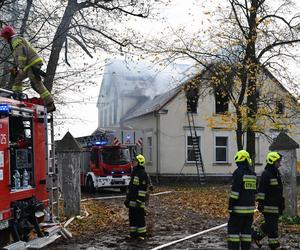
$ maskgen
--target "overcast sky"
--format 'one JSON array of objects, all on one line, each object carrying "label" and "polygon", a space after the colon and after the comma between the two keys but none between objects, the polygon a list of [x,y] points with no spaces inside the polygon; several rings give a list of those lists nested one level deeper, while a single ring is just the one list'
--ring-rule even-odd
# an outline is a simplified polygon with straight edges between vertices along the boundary
[{"label": "overcast sky", "polygon": [[[205,27],[208,22],[213,20],[207,18],[207,13],[214,10],[220,1],[214,0],[201,0],[196,1],[192,0],[171,0],[172,5],[164,6],[160,9],[161,16],[166,18],[164,23],[156,23],[152,20],[140,20],[132,21],[131,27],[139,31],[143,31],[150,36],[157,34],[162,31],[164,27],[169,26],[173,27],[175,29],[179,27],[184,27],[188,30],[195,30],[195,27],[200,26]],[[83,92],[77,93],[75,96],[73,93],[71,98],[67,98],[67,104],[62,110],[66,117],[65,124],[56,127],[56,138],[59,139],[69,131],[74,137],[89,135],[98,127],[98,111],[96,105],[102,78],[101,72],[99,69],[99,74],[94,76],[92,80],[96,83],[93,87],[89,87]],[[97,55],[99,62],[100,60],[99,67],[103,66],[103,60],[111,56],[100,52]],[[298,72],[299,64],[292,68],[292,74],[296,75],[300,75]],[[300,13],[300,6],[295,10]]]}]

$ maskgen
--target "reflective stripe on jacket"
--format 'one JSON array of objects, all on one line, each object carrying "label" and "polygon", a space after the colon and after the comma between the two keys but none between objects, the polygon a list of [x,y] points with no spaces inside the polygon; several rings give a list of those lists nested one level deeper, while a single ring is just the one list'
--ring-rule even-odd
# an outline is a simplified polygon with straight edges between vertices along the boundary
[{"label": "reflective stripe on jacket", "polygon": [[278,214],[284,205],[283,192],[283,187],[281,177],[279,171],[275,166],[267,164],[261,176],[258,189],[258,193],[256,199],[264,208],[263,212],[266,213],[273,213]]},{"label": "reflective stripe on jacket", "polygon": [[129,206],[134,207],[146,208],[145,207],[145,202],[147,189],[148,183],[148,177],[146,172],[145,171],[144,167],[139,166],[135,166],[133,170],[131,176],[131,178],[128,189],[127,198],[129,201]]},{"label": "reflective stripe on jacket", "polygon": [[238,167],[233,174],[233,178],[230,195],[229,196],[229,209],[228,207],[229,212],[242,215],[248,215],[254,213],[255,205],[255,197],[257,184],[256,181],[256,174],[245,164],[238,163]]}]

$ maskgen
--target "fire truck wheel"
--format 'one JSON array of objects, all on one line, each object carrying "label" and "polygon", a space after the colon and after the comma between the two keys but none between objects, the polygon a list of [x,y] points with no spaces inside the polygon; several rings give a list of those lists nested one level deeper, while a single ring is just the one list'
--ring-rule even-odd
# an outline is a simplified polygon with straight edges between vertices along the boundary
[{"label": "fire truck wheel", "polygon": [[87,180],[87,182],[86,187],[88,192],[91,193],[95,193],[96,190],[95,189],[93,179],[89,176]]}]

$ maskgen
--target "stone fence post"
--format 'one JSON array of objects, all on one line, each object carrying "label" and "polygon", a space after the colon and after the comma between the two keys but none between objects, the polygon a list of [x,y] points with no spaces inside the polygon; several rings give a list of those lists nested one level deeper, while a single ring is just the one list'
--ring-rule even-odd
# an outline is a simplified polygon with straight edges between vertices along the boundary
[{"label": "stone fence post", "polygon": [[58,142],[56,151],[57,153],[57,161],[60,171],[60,177],[61,185],[64,207],[64,212],[65,216],[70,217],[80,215],[80,203],[81,199],[80,178],[80,155],[82,149],[80,145],[72,135],[68,131],[62,140]]},{"label": "stone fence post", "polygon": [[299,144],[297,143],[285,133],[281,132],[274,140],[270,147],[269,147],[271,151],[276,151],[284,156],[281,162],[281,166],[279,169],[282,178],[283,184],[283,194],[285,198],[285,208],[284,213],[290,216],[297,216],[297,161],[296,148],[299,148]]}]

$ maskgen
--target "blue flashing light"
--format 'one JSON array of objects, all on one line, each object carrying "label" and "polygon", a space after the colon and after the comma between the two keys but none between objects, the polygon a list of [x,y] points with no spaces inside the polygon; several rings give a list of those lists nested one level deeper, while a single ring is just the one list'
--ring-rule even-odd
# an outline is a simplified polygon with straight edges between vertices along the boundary
[{"label": "blue flashing light", "polygon": [[111,174],[114,174],[116,172],[112,171],[111,170]]},{"label": "blue flashing light", "polygon": [[126,172],[122,171],[121,170],[121,174],[124,174]]},{"label": "blue flashing light", "polygon": [[0,113],[3,114],[8,114],[10,111],[10,106],[8,104],[0,103]]},{"label": "blue flashing light", "polygon": [[109,142],[107,141],[97,141],[96,140],[95,145],[105,145]]},{"label": "blue flashing light", "polygon": [[128,134],[126,137],[127,140],[130,139],[130,135]]}]

